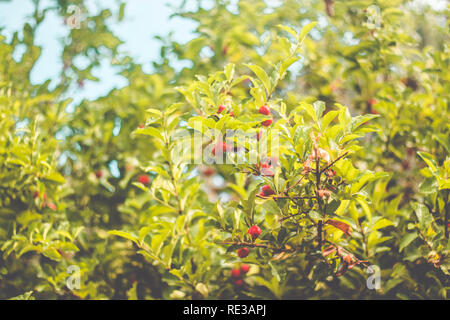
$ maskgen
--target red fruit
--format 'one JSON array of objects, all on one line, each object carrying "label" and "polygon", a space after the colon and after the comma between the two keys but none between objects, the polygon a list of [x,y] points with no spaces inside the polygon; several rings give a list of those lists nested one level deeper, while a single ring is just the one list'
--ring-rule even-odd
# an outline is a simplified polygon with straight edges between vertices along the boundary
[{"label": "red fruit", "polygon": [[264,126],[266,126],[266,127],[271,125],[273,121],[272,119],[268,119],[263,121],[260,123]]},{"label": "red fruit", "polygon": [[240,279],[235,281],[235,285],[240,286],[244,285],[243,284],[243,280]]},{"label": "red fruit", "polygon": [[261,139],[263,132],[261,129],[257,134],[256,137],[257,141],[259,141]]},{"label": "red fruit", "polygon": [[35,199],[39,197],[39,191],[36,190],[33,195],[34,200]]},{"label": "red fruit", "polygon": [[95,174],[97,178],[101,178],[103,175],[103,174],[102,170],[99,170],[95,172]]},{"label": "red fruit", "polygon": [[218,154],[222,154],[226,152],[230,152],[232,149],[232,147],[224,142],[222,141],[223,142],[218,142],[214,147],[213,146],[212,153],[215,157],[217,151]]},{"label": "red fruit", "polygon": [[233,269],[231,272],[231,276],[234,278],[239,278],[241,275],[241,270],[239,269]]},{"label": "red fruit", "polygon": [[377,100],[373,98],[369,100],[369,103],[371,106],[377,103]]},{"label": "red fruit", "polygon": [[223,110],[227,109],[222,105],[219,105],[217,113],[220,114]]},{"label": "red fruit", "polygon": [[261,106],[259,109],[259,113],[265,115],[269,115],[271,114],[270,109],[266,106]]},{"label": "red fruit", "polygon": [[150,181],[150,180],[149,176],[143,174],[138,177],[138,182],[143,183],[141,184],[148,185]]},{"label": "red fruit", "polygon": [[246,264],[243,264],[242,266],[241,264],[240,271],[245,274],[248,273],[248,272],[250,268],[250,266]]},{"label": "red fruit", "polygon": [[244,258],[248,256],[249,254],[249,249],[246,247],[242,248],[241,248],[237,250],[237,253],[240,258]]},{"label": "red fruit", "polygon": [[207,167],[203,172],[204,175],[208,177],[214,174],[215,172],[215,170],[213,168],[209,167]]},{"label": "red fruit", "polygon": [[49,203],[48,202],[47,207],[54,211],[57,211],[57,208],[55,204],[53,203]]},{"label": "red fruit", "polygon": [[333,177],[336,176],[336,171],[332,170],[333,169],[329,169],[326,171],[326,175],[329,177]]},{"label": "red fruit", "polygon": [[235,117],[235,115],[233,111],[232,111],[229,113],[231,117]]},{"label": "red fruit", "polygon": [[145,127],[145,125],[141,123],[137,126],[141,129]]},{"label": "red fruit", "polygon": [[259,195],[266,197],[271,196],[269,195],[274,195],[275,193],[269,185],[264,185],[261,190],[262,190]]},{"label": "red fruit", "polygon": [[261,230],[258,226],[255,225],[251,226],[248,230],[248,234],[252,237],[253,241],[254,239],[258,238],[261,233]]},{"label": "red fruit", "polygon": [[261,174],[264,176],[273,176],[274,174],[273,170],[270,168],[270,164],[266,162],[261,165]]},{"label": "red fruit", "polygon": [[353,255],[352,254],[348,254],[344,256],[343,259],[346,263],[351,263],[352,259],[353,259]]},{"label": "red fruit", "polygon": [[330,84],[330,91],[333,92],[337,89],[337,88],[335,84]]}]

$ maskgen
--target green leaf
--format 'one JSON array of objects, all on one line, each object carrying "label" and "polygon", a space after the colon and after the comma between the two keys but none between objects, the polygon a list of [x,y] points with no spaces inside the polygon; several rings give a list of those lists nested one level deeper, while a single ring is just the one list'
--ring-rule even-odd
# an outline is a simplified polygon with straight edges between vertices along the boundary
[{"label": "green leaf", "polygon": [[433,219],[432,215],[431,214],[426,206],[420,203],[414,203],[413,206],[414,209],[419,222],[419,227],[420,225],[421,229],[426,229],[432,223]]},{"label": "green leaf", "polygon": [[278,24],[277,27],[289,33],[290,34],[296,39],[298,38],[297,32],[293,29],[289,27],[284,25]]},{"label": "green leaf", "polygon": [[401,240],[399,246],[399,252],[400,252],[406,247],[414,241],[418,236],[418,234],[416,233],[407,233]]},{"label": "green leaf", "polygon": [[144,128],[135,130],[135,133],[139,135],[143,135],[152,136],[162,141],[164,141],[164,139],[161,133],[161,130],[156,129],[158,128],[151,127],[148,127]]},{"label": "green leaf", "polygon": [[228,81],[231,81],[233,79],[235,71],[235,65],[232,63],[230,63],[225,66],[224,71],[226,77]]},{"label": "green leaf", "polygon": [[301,44],[302,44],[307,35],[311,30],[313,28],[317,25],[317,24],[316,20],[315,22],[312,22],[303,27],[299,35],[298,39],[298,43]]},{"label": "green leaf", "polygon": [[432,173],[437,173],[438,169],[434,156],[426,152],[418,152],[418,154],[426,163],[429,167],[431,169]]},{"label": "green leaf", "polygon": [[263,84],[267,92],[267,93],[271,93],[271,83],[269,78],[266,72],[260,67],[258,65],[244,64],[246,66],[252,70]]},{"label": "green leaf", "polygon": [[55,171],[53,171],[44,177],[46,178],[44,179],[48,180],[63,184],[65,181],[64,177],[59,173]]},{"label": "green leaf", "polygon": [[139,244],[139,238],[134,235],[130,233],[118,230],[112,230],[107,232],[109,233],[109,234],[118,236],[132,241],[136,243],[137,244]]},{"label": "green leaf", "polygon": [[162,115],[162,112],[160,110],[153,108],[150,108],[146,109],[146,112],[153,114],[159,117],[163,116]]},{"label": "green leaf", "polygon": [[377,221],[372,228],[372,230],[377,230],[389,226],[393,225],[393,222],[387,219],[383,218]]}]

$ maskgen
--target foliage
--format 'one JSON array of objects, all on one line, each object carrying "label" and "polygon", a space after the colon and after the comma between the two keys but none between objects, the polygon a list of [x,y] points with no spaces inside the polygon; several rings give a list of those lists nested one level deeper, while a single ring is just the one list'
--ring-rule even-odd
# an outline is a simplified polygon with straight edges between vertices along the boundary
[{"label": "foliage", "polygon": [[[161,59],[154,62],[154,73],[148,74],[119,48],[122,41],[111,32],[109,23],[120,23],[126,4],[93,15],[82,1],[75,1],[86,17],[79,29],[72,29],[64,44],[59,84],[32,84],[28,78],[41,52],[33,37],[50,11],[67,20],[68,1],[57,1],[53,7],[37,8],[31,21],[9,41],[0,36],[0,299],[216,299],[221,298],[310,299],[446,299],[449,285],[448,225],[450,182],[449,84],[448,10],[415,9],[411,1],[300,1],[284,1],[275,7],[261,0],[237,2],[236,6],[224,0],[213,1],[212,8],[187,11],[184,3],[174,11],[176,16],[199,22],[194,39],[183,45],[161,36]],[[72,90],[96,79],[91,71],[107,60],[130,84],[92,101],[86,99],[74,107],[70,97]],[[73,264],[80,269],[81,287],[71,290],[66,284]],[[190,148],[200,134],[204,163],[196,163]],[[381,287],[373,290],[367,284],[376,267],[380,268]],[[251,266],[240,283],[232,276],[232,270],[246,264]],[[227,164],[212,161],[217,150],[224,147]],[[172,62],[188,60],[192,66],[174,70]],[[18,47],[27,48],[19,60],[12,59]],[[88,61],[83,69],[77,66],[76,58]],[[263,141],[269,141],[268,149],[259,149]],[[229,135],[230,129],[247,135]],[[254,225],[259,235],[247,231]],[[257,162],[247,161],[257,155]]]}]

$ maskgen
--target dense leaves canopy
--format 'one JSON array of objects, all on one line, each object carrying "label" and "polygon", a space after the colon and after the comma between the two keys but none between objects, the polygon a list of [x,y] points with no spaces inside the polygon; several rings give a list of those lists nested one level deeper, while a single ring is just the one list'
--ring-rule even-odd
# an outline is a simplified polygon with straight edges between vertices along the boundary
[{"label": "dense leaves canopy", "polygon": [[[51,11],[68,22],[69,1],[53,0],[53,5],[43,9],[38,0],[32,20],[9,40],[0,33],[0,299],[221,299],[252,298],[275,299],[446,299],[449,282],[449,229],[450,150],[449,8],[437,11],[409,0],[301,1],[212,1],[205,10],[200,0],[196,10],[188,10],[184,3],[174,10],[174,16],[198,22],[194,39],[182,44],[162,35],[160,59],[153,62],[154,72],[148,75],[137,62],[120,50],[122,41],[109,28],[123,18],[126,4],[93,15],[82,0],[72,1],[84,13],[80,28],[70,29],[61,57],[63,64],[57,85],[30,83],[30,73],[42,51],[34,39],[39,27]],[[102,61],[109,61],[129,83],[96,100],[84,100],[70,109],[75,86],[80,90],[86,81],[100,81],[92,74]],[[200,152],[207,156],[199,164],[188,146],[195,145],[195,135],[201,135]],[[66,280],[74,275],[72,265],[79,269],[80,287],[70,289]],[[246,161],[263,141],[270,141],[256,162]],[[219,164],[208,160],[223,152],[228,161]],[[174,69],[174,61],[189,61],[190,67]],[[26,48],[20,60],[12,58],[18,47]],[[371,277],[379,275],[379,286],[370,287]],[[82,57],[86,62],[83,69],[73,62]],[[250,137],[226,134],[230,131],[248,133]]]}]

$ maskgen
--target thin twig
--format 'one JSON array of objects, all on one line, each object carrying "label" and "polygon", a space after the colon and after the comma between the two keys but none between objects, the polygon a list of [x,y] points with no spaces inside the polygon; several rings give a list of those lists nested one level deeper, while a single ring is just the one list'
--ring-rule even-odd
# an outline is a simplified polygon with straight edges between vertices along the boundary
[{"label": "thin twig", "polygon": [[337,158],[328,165],[323,169],[319,172],[322,173],[324,172],[332,166],[338,161],[347,155],[348,155],[349,152],[348,151],[346,152]]}]

